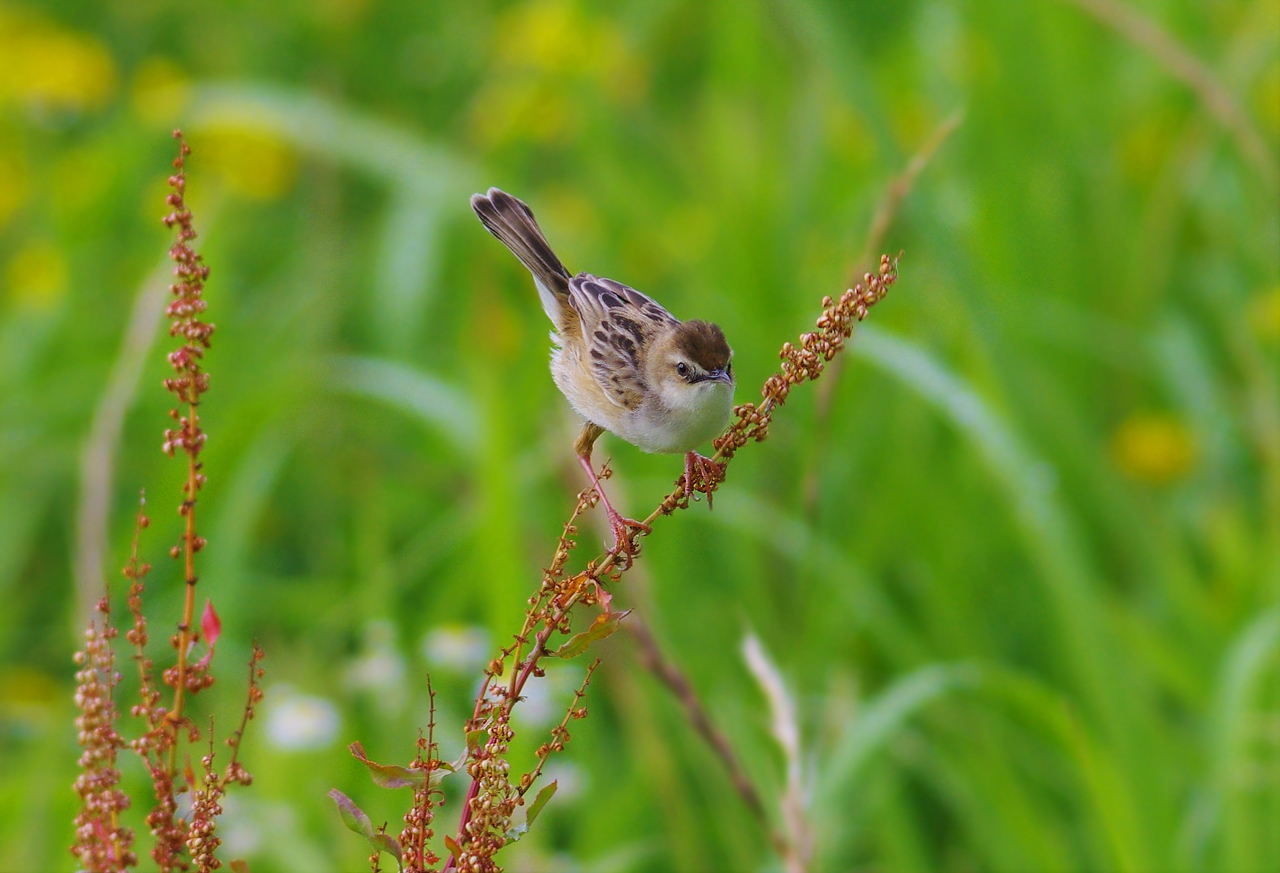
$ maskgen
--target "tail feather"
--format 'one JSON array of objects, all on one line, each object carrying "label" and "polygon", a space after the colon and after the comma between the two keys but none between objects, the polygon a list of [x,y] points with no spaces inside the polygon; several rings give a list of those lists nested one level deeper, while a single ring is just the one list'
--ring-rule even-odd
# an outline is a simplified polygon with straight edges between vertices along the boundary
[{"label": "tail feather", "polygon": [[474,194],[471,199],[471,207],[486,229],[509,249],[533,275],[545,310],[557,328],[562,330],[567,326],[564,322],[571,317],[572,310],[568,305],[568,286],[571,276],[549,245],[528,206],[518,199],[497,188],[490,188],[486,194]]}]

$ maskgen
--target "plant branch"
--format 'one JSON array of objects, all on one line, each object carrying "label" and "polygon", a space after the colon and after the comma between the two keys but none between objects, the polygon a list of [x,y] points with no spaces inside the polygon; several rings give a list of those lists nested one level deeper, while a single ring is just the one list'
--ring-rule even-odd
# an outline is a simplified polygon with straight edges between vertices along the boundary
[{"label": "plant branch", "polygon": [[640,646],[639,656],[640,664],[673,693],[693,728],[707,743],[725,768],[731,783],[779,856],[784,858],[789,854],[787,841],[771,822],[763,800],[741,764],[727,736],[715,726],[688,678],[678,666],[664,656],[648,625],[637,613],[632,613],[625,626]]},{"label": "plant branch", "polygon": [[1210,68],[1197,58],[1156,22],[1126,4],[1112,0],[1066,0],[1079,7],[1129,41],[1150,54],[1175,78],[1182,82],[1194,92],[1206,109],[1234,138],[1240,151],[1253,165],[1269,189],[1274,190],[1277,184],[1276,160],[1247,114],[1229,90],[1219,81]]}]

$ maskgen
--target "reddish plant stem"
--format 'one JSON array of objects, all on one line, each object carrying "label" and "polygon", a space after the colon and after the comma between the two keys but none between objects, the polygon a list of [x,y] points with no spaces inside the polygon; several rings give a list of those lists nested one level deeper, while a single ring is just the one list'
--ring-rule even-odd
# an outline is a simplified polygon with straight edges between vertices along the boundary
[{"label": "reddish plant stem", "polygon": [[[555,610],[552,615],[543,619],[543,627],[534,637],[535,645],[522,669],[516,669],[521,662],[520,655],[529,632],[537,625],[536,613],[531,613],[518,637],[516,646],[511,653],[514,659],[512,677],[500,706],[509,710],[519,698],[525,684],[534,671],[550,637],[573,606],[580,598],[580,592],[575,592],[563,605]],[[478,794],[480,782],[473,777],[464,801],[456,838],[460,846],[464,844],[467,826],[471,821],[473,801]],[[493,673],[488,673],[477,698],[473,718],[473,722],[480,719]],[[444,868],[445,873],[456,869],[456,858],[451,856]]]},{"label": "reddish plant stem", "polygon": [[625,626],[640,645],[639,658],[642,666],[671,691],[684,710],[687,718],[694,729],[708,744],[724,766],[730,781],[780,857],[786,857],[789,850],[786,840],[771,824],[764,802],[739,761],[727,736],[715,726],[689,680],[676,664],[665,657],[646,622],[637,613],[633,613]]},{"label": "reddish plant stem", "polygon": [[[182,505],[186,523],[183,539],[184,565],[186,588],[182,621],[179,625],[177,676],[172,714],[173,729],[176,733],[183,720],[188,668],[188,653],[191,643],[191,629],[194,618],[196,577],[194,560],[196,535],[195,526],[195,514],[198,468],[198,463],[194,453],[188,451],[188,478],[185,487],[187,496]],[[197,406],[193,399],[188,401],[188,422],[185,428],[189,435],[199,434]],[[175,772],[177,746],[176,741],[169,751],[169,773]]]}]

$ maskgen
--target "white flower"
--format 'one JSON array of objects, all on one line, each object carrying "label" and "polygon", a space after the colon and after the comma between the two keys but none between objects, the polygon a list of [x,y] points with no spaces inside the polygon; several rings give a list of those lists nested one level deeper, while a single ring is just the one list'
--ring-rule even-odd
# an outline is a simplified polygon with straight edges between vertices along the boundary
[{"label": "white flower", "polygon": [[489,634],[483,627],[448,625],[430,630],[423,638],[421,646],[422,657],[431,668],[460,673],[466,673],[485,665],[495,653],[490,650]]},{"label": "white flower", "polygon": [[303,694],[286,685],[280,685],[266,691],[267,704],[265,716],[267,737],[272,744],[283,750],[299,751],[323,748],[332,744],[337,736],[340,720],[337,708],[333,702],[325,698]]},{"label": "white flower", "polygon": [[561,721],[577,688],[582,684],[584,670],[576,665],[552,662],[549,658],[541,662],[546,670],[545,677],[530,677],[523,690],[523,699],[513,708],[514,718],[523,724],[536,729],[546,728]]},{"label": "white flower", "polygon": [[403,656],[397,651],[394,626],[389,622],[375,619],[365,626],[363,652],[348,664],[344,676],[345,685],[350,689],[372,693],[377,702],[388,712],[400,712],[407,696],[404,680],[406,665]]}]

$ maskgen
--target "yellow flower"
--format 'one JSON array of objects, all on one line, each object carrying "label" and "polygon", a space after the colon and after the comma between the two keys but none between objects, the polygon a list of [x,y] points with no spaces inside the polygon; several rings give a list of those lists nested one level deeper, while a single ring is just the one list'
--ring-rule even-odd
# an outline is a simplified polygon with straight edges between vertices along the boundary
[{"label": "yellow flower", "polygon": [[278,198],[290,188],[296,176],[296,155],[287,144],[269,131],[248,125],[241,126],[228,122],[204,128],[192,135],[192,146],[197,160],[203,160],[213,174],[233,192],[252,199],[267,200]]},{"label": "yellow flower", "polygon": [[2,228],[22,204],[26,201],[29,187],[27,180],[27,171],[19,153],[0,149],[0,228]]},{"label": "yellow flower", "polygon": [[17,251],[7,265],[6,276],[10,297],[17,304],[27,309],[46,310],[53,308],[63,297],[66,289],[67,271],[66,261],[61,252],[48,241],[32,241]]},{"label": "yellow flower", "polygon": [[545,72],[570,72],[582,59],[586,53],[578,48],[589,35],[587,21],[576,8],[566,3],[546,0],[542,2],[514,6],[503,18],[498,27],[497,59],[500,64],[510,67],[528,67]]},{"label": "yellow flower", "polygon": [[57,705],[65,692],[54,678],[45,673],[30,667],[14,666],[0,672],[0,711],[6,712],[6,717],[19,721],[39,721]]},{"label": "yellow flower", "polygon": [[44,19],[0,9],[0,56],[5,60],[0,65],[0,105],[7,103],[32,104],[53,109],[82,110],[97,108],[105,104],[115,91],[117,74],[114,62],[104,45],[92,36],[71,31]]},{"label": "yellow flower", "polygon": [[1122,422],[1112,439],[1112,454],[1120,470],[1133,479],[1154,485],[1163,485],[1182,477],[1191,468],[1196,452],[1193,436],[1185,425],[1168,415],[1156,413],[1135,413]]},{"label": "yellow flower", "polygon": [[519,141],[550,143],[562,142],[573,139],[578,131],[578,124],[562,90],[542,87],[527,78],[493,83],[486,88],[474,106],[473,129],[481,142],[496,144]]},{"label": "yellow flower", "polygon": [[1253,296],[1248,303],[1247,315],[1249,324],[1257,335],[1266,342],[1275,343],[1280,342],[1280,284],[1267,291]]},{"label": "yellow flower", "polygon": [[187,76],[177,64],[166,58],[154,57],[146,60],[139,66],[131,84],[130,103],[133,114],[141,121],[159,126],[170,127],[178,126],[183,111],[187,102],[189,89]]},{"label": "yellow flower", "polygon": [[1257,77],[1252,96],[1256,113],[1273,133],[1280,130],[1280,59],[1273,62]]},{"label": "yellow flower", "polygon": [[630,103],[642,92],[646,83],[646,65],[627,45],[620,31],[607,21],[590,18],[565,0],[543,0],[513,7],[499,19],[492,62],[493,77],[477,101],[471,119],[479,141],[496,144],[523,139],[546,142],[568,141],[578,134],[573,99],[576,87],[587,81],[615,100]]}]

